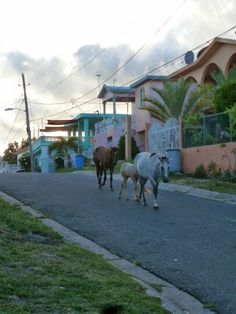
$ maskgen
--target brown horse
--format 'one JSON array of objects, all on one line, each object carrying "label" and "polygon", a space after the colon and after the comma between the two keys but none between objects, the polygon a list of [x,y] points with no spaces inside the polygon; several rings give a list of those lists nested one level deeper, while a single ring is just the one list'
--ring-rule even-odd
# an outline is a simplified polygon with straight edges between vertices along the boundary
[{"label": "brown horse", "polygon": [[[113,179],[113,175],[114,167],[117,163],[118,157],[118,148],[116,147],[110,147],[112,148],[100,146],[95,149],[95,150],[93,154],[93,160],[95,164],[96,168],[96,172],[98,180],[99,188],[100,188],[105,185],[106,180],[107,178],[106,173],[108,168],[110,171],[110,188],[113,192],[113,187],[112,183]],[[101,183],[102,179],[102,175],[104,171],[104,176],[103,183]]]}]

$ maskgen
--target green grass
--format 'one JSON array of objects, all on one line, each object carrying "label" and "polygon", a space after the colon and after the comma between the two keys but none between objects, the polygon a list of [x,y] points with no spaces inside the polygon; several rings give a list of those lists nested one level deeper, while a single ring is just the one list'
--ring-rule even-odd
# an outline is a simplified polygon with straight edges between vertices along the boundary
[{"label": "green grass", "polygon": [[199,179],[192,177],[180,174],[171,174],[170,177],[170,183],[172,183],[190,186],[207,190],[219,192],[232,194],[236,194],[236,183],[228,182],[224,180],[210,178],[208,179]]},{"label": "green grass", "polygon": [[0,199],[0,313],[64,313],[98,313],[104,304],[113,304],[122,305],[125,313],[169,313],[161,307],[158,299],[147,296],[142,287],[128,276],[113,267],[101,257],[93,254],[75,245],[65,243],[59,235],[28,214],[21,211],[18,207],[9,205]]}]

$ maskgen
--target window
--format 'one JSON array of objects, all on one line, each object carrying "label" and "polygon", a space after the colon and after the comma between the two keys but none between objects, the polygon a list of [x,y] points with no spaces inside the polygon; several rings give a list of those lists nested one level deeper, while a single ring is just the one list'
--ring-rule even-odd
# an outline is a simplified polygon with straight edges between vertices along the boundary
[{"label": "window", "polygon": [[145,91],[143,87],[140,89],[140,102],[139,106],[140,108],[144,108],[144,100],[143,100],[145,96]]}]

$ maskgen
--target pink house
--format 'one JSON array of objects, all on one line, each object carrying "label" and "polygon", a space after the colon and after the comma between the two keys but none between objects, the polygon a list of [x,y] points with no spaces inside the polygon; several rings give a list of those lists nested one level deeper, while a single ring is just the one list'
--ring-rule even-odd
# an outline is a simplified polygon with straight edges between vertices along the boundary
[{"label": "pink house", "polygon": [[[211,76],[212,72],[221,69],[226,76],[236,62],[236,40],[220,38],[215,38],[209,45],[198,52],[195,60],[191,58],[191,62],[179,70],[172,73],[169,77],[153,75],[147,75],[133,83],[130,87],[115,87],[104,85],[98,97],[102,99],[103,105],[103,114],[106,114],[106,102],[112,102],[113,106],[113,118],[116,118],[116,103],[131,103],[132,108],[130,134],[134,135],[138,146],[141,151],[148,151],[149,143],[148,133],[151,126],[160,122],[152,118],[148,111],[143,110],[145,103],[142,98],[146,97],[157,97],[157,94],[151,89],[154,87],[161,90],[164,81],[168,79],[176,80],[182,77],[193,80],[197,84],[204,83],[212,81]],[[207,167],[211,161],[216,162],[217,166],[223,170],[227,170],[229,166],[229,161],[236,166],[235,156],[236,142],[226,143],[227,158],[225,158],[225,152],[222,151],[219,144],[215,145],[208,145],[190,148],[182,148],[182,138],[180,133],[180,145],[182,164],[182,170],[185,172],[193,172],[201,162]],[[125,131],[129,132],[129,126],[125,117]],[[112,135],[106,134],[107,138]]]}]

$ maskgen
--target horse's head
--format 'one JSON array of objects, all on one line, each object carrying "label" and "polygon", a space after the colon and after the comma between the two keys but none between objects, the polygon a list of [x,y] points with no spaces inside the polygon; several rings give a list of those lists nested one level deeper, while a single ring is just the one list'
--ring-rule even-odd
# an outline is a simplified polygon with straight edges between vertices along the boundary
[{"label": "horse's head", "polygon": [[159,158],[161,162],[161,173],[163,180],[163,182],[167,183],[168,181],[168,175],[170,166],[169,165],[169,160],[167,156],[160,156]]},{"label": "horse's head", "polygon": [[118,148],[116,147],[111,147],[110,150],[110,155],[112,162],[113,165],[115,166],[117,164],[118,158]]}]

